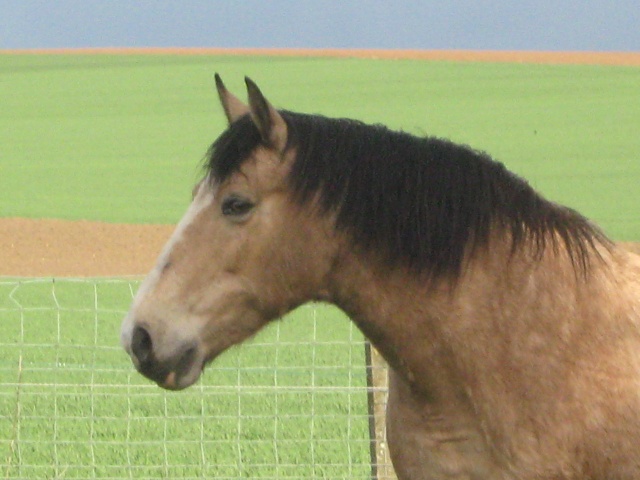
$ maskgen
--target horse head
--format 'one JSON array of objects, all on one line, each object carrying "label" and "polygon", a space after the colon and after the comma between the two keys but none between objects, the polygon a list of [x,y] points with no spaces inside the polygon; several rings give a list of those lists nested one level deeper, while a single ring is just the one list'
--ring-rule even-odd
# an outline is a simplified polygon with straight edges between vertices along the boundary
[{"label": "horse head", "polygon": [[155,266],[142,283],[122,326],[121,341],[139,371],[165,388],[182,389],[197,381],[206,363],[231,346],[251,336],[267,323],[308,300],[322,297],[328,270],[335,252],[332,241],[319,241],[309,249],[309,238],[328,238],[330,230],[308,209],[293,200],[287,177],[295,151],[287,145],[287,123],[250,79],[246,79],[249,102],[248,106],[231,94],[216,74],[216,84],[222,106],[229,122],[228,129],[212,144],[208,172],[193,190],[193,200],[159,257]]}]

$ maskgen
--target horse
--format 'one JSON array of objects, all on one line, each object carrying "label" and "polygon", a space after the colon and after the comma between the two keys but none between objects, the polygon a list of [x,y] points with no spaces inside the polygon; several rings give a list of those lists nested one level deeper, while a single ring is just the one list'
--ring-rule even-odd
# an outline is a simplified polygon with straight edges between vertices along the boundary
[{"label": "horse", "polygon": [[485,153],[438,137],[419,137],[379,125],[276,109],[253,81],[246,77],[248,104],[231,93],[216,73],[217,92],[229,125],[209,148],[192,201],[150,273],[142,283],[122,324],[121,341],[138,371],[165,389],[182,390],[197,381],[206,365],[230,347],[252,336],[262,327],[307,302],[330,302],[343,310],[389,363],[387,443],[399,480],[454,479],[640,479],[640,258],[611,241],[598,227],[576,211],[546,199],[521,178]]}]

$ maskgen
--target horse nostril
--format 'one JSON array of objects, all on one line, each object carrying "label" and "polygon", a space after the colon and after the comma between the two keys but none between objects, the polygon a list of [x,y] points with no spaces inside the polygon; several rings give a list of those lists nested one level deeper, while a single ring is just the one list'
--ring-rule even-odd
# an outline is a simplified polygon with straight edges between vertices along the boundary
[{"label": "horse nostril", "polygon": [[132,354],[136,357],[139,362],[143,363],[147,361],[151,358],[152,350],[153,346],[151,337],[145,328],[137,325],[134,329],[132,338],[131,347]]}]

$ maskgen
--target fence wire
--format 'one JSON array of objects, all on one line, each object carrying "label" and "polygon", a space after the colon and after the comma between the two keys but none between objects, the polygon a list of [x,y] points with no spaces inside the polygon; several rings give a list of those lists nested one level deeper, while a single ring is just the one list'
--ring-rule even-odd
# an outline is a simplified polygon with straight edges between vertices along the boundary
[{"label": "fence wire", "polygon": [[384,393],[385,385],[368,387],[364,338],[336,308],[320,305],[302,306],[283,321],[272,324],[252,340],[227,352],[211,365],[199,383],[183,392],[166,392],[137,374],[119,344],[119,325],[138,286],[139,279],[123,279],[0,279],[0,467],[6,479],[49,478],[100,479],[210,478],[219,479],[250,477],[281,479],[326,478],[370,479],[372,475],[372,453],[370,392],[374,389]]}]

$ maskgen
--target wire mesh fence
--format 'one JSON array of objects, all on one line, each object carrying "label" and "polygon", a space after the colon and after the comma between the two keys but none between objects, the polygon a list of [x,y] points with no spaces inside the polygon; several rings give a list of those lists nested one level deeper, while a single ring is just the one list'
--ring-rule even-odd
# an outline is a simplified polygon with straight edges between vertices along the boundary
[{"label": "wire mesh fence", "polygon": [[200,383],[183,392],[165,392],[136,373],[119,344],[119,325],[138,285],[138,279],[0,279],[0,464],[5,478],[144,479],[167,478],[181,479],[202,478],[226,479],[248,477],[283,479],[333,478],[370,479],[377,470],[371,455],[376,449],[376,437],[372,435],[372,389],[384,393],[384,386],[368,388],[368,368],[363,336],[337,309],[322,305],[303,306],[281,321],[273,323],[252,340],[225,353],[209,367]]}]

